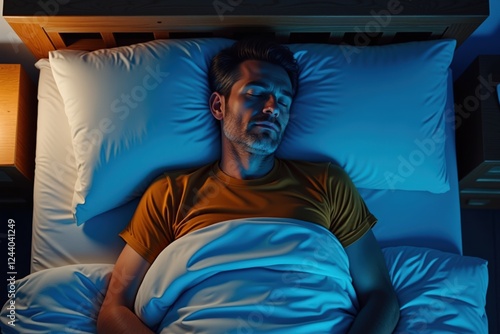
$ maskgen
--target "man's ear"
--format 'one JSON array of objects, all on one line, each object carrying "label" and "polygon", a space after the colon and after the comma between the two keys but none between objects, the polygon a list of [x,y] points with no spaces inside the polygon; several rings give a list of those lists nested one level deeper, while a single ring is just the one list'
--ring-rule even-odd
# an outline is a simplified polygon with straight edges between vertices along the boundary
[{"label": "man's ear", "polygon": [[222,120],[224,116],[225,102],[225,98],[221,94],[217,92],[213,92],[210,97],[209,102],[210,109],[213,116],[218,120]]}]

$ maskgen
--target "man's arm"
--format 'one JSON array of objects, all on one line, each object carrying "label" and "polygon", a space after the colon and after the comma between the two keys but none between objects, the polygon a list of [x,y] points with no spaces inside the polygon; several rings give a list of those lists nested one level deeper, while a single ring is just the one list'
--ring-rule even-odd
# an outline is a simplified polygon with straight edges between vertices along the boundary
[{"label": "man's arm", "polygon": [[361,238],[345,248],[350,264],[350,270],[354,286],[360,306],[360,310],[353,323],[348,333],[350,334],[361,333],[365,334],[384,333],[392,333],[396,326],[399,319],[399,303],[391,282],[382,252],[371,230],[370,230],[361,237]]},{"label": "man's arm", "polygon": [[132,310],[136,294],[144,276],[151,265],[130,246],[126,245],[120,255],[114,267],[105,297],[98,316],[97,325],[97,329],[98,333],[111,333],[115,334],[122,333],[132,333],[136,334],[149,333],[153,333],[135,314]]}]

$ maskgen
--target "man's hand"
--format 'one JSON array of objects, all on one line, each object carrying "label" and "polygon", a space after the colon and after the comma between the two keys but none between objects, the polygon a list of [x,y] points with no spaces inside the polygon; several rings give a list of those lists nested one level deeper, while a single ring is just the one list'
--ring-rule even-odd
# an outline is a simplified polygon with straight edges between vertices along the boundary
[{"label": "man's hand", "polygon": [[106,294],[98,316],[97,325],[97,329],[98,333],[111,333],[115,334],[122,333],[132,333],[136,334],[147,333],[153,333],[135,314],[132,310],[136,294],[144,276],[151,265],[134,250],[130,246],[126,245],[119,257],[114,268]]},{"label": "man's hand", "polygon": [[371,230],[369,230],[366,234],[345,249],[349,259],[350,265],[350,270],[356,292],[360,306],[359,312],[350,329],[349,334],[361,333],[365,334],[378,333],[392,333],[396,326],[399,319],[399,305],[398,300],[392,285],[382,252]]}]

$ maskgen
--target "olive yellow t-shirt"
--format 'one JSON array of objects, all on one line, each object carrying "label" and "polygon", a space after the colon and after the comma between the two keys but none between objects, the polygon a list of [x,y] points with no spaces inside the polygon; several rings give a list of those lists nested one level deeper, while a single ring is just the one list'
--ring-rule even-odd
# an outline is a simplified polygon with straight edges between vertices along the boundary
[{"label": "olive yellow t-shirt", "polygon": [[345,248],[357,240],[376,223],[376,219],[368,210],[363,200],[350,179],[343,169],[330,163],[316,163],[275,159],[274,168],[262,178],[248,180],[236,179],[224,173],[219,167],[218,162],[198,168],[166,173],[153,182],[143,196],[130,223],[120,234],[124,241],[148,261],[152,263],[162,250],[175,240],[195,230],[226,220],[256,217],[273,217],[298,219],[321,225],[330,230]]}]

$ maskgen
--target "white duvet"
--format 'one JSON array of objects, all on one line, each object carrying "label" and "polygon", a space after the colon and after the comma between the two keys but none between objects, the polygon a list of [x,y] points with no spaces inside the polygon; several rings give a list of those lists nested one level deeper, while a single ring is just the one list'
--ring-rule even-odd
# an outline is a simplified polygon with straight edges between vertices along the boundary
[{"label": "white duvet", "polygon": [[318,225],[297,220],[270,219],[235,220],[219,223],[194,232],[175,241],[161,253],[148,272],[139,290],[135,304],[136,313],[150,327],[162,333],[343,333],[349,328],[356,312],[357,302],[349,271],[347,255],[338,240],[326,229]]},{"label": "white duvet", "polygon": [[[179,239],[166,248],[152,265],[139,289],[135,304],[135,311],[141,319],[158,333],[180,334],[189,333],[305,333],[345,333],[357,312],[357,302],[349,273],[347,256],[337,239],[327,230],[316,224],[295,220],[257,218],[221,222],[194,232]],[[393,285],[399,299],[401,314],[395,333],[462,333],[479,334],[488,333],[485,305],[488,282],[487,262],[478,258],[457,255],[426,248],[402,246],[382,249]],[[97,316],[106,291],[113,264],[79,264],[43,270],[27,276],[15,282],[15,295],[4,304],[0,316],[2,333],[95,333]]]}]

